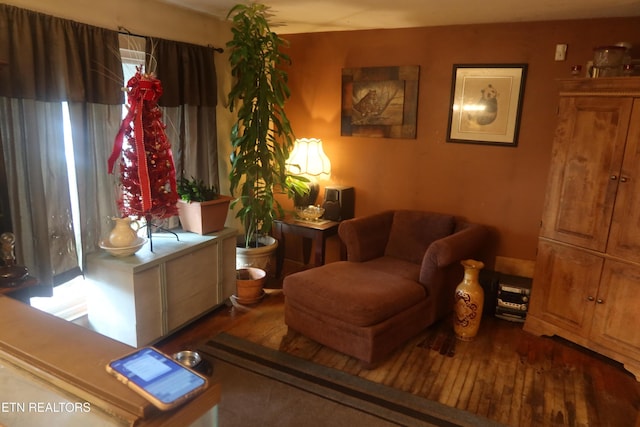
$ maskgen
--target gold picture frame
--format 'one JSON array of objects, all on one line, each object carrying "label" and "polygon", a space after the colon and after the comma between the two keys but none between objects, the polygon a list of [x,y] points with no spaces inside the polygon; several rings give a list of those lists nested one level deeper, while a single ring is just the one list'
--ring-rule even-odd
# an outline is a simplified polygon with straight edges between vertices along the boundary
[{"label": "gold picture frame", "polygon": [[517,147],[521,112],[527,71],[527,64],[454,64],[453,70],[451,96],[447,137],[448,142],[485,144]]}]

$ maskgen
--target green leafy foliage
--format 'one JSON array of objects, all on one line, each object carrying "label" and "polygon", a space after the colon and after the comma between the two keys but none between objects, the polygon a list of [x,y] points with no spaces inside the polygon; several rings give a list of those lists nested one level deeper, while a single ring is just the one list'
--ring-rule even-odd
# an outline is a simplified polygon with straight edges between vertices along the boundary
[{"label": "green leafy foliage", "polygon": [[193,177],[190,179],[186,179],[183,175],[177,182],[177,190],[182,200],[189,202],[203,202],[217,199],[219,195],[217,188],[214,186],[209,186],[205,184],[203,180],[198,180]]},{"label": "green leafy foliage", "polygon": [[289,121],[284,110],[285,103],[290,96],[287,73],[282,67],[291,63],[289,56],[281,52],[281,48],[286,47],[288,43],[271,30],[268,21],[268,7],[258,3],[235,5],[227,16],[232,19],[232,40],[227,43],[230,53],[231,70],[234,82],[229,94],[230,111],[237,110],[237,121],[233,126],[231,132],[232,151],[231,156],[230,188],[231,194],[239,193],[239,197],[232,202],[232,207],[241,204],[236,216],[240,218],[245,228],[245,245],[249,248],[259,235],[269,233],[274,220],[284,214],[282,207],[275,198],[277,190],[291,196],[295,193],[302,194],[308,192],[307,179],[287,173],[286,162],[294,144],[294,135]]}]

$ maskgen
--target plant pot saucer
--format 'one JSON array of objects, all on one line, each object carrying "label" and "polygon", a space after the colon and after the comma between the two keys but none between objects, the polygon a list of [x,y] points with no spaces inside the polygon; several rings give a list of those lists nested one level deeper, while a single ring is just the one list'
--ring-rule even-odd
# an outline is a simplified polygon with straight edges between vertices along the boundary
[{"label": "plant pot saucer", "polygon": [[255,304],[259,302],[263,299],[266,294],[264,290],[263,290],[260,295],[259,297],[252,299],[245,299],[239,298],[235,295],[233,295],[229,298],[231,298],[233,302],[236,302],[243,305],[248,305]]}]

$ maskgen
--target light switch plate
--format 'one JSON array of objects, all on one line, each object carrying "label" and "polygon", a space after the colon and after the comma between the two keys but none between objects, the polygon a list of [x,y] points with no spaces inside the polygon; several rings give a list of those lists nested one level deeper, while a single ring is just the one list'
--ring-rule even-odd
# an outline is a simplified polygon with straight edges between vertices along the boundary
[{"label": "light switch plate", "polygon": [[564,61],[566,58],[567,44],[558,44],[556,45],[555,56],[555,61]]}]

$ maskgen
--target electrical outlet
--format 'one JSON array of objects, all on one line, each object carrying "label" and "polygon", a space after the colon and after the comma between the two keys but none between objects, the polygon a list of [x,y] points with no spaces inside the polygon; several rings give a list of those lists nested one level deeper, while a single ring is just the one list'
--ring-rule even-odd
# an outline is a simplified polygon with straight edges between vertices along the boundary
[{"label": "electrical outlet", "polygon": [[556,45],[555,56],[555,61],[564,61],[566,58],[567,44],[558,44]]}]

